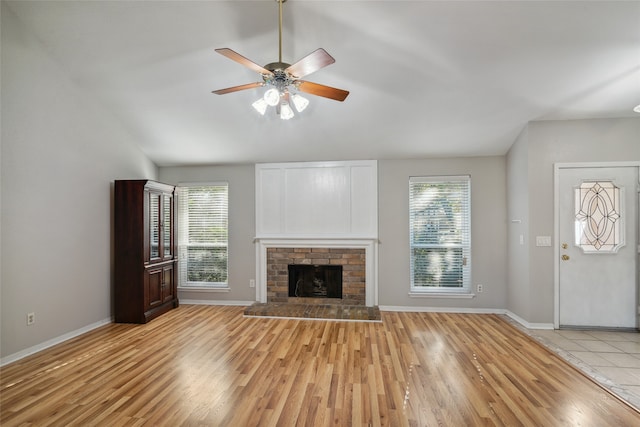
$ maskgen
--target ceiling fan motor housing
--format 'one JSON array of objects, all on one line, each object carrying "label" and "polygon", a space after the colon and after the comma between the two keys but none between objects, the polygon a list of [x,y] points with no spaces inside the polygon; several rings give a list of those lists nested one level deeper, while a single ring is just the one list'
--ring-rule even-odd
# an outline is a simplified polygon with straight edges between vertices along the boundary
[{"label": "ceiling fan motor housing", "polygon": [[282,91],[289,86],[294,84],[295,80],[290,74],[285,71],[291,65],[286,63],[280,62],[274,62],[264,66],[264,68],[272,72],[272,75],[263,75],[264,82],[275,87],[281,91]]}]

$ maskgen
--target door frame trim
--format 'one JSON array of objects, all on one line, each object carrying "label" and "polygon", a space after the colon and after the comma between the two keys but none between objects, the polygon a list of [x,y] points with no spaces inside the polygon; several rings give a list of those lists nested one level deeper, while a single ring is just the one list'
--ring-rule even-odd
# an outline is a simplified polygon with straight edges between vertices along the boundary
[{"label": "door frame trim", "polygon": [[[559,307],[560,279],[560,256],[559,233],[560,229],[559,222],[560,217],[559,206],[559,174],[562,169],[595,168],[637,167],[640,181],[640,161],[624,161],[622,162],[588,162],[566,163],[554,163],[554,235],[555,237],[553,246],[554,258],[554,328],[559,330],[560,305]],[[640,212],[635,217],[636,223],[636,232],[640,234]],[[637,236],[638,240],[639,251],[640,253],[640,236]],[[638,276],[636,276],[636,289],[638,289]],[[640,301],[636,301],[636,305],[640,310]],[[637,319],[636,326],[640,326]],[[640,200],[635,201],[640,205]],[[640,294],[638,290],[636,294]]]}]

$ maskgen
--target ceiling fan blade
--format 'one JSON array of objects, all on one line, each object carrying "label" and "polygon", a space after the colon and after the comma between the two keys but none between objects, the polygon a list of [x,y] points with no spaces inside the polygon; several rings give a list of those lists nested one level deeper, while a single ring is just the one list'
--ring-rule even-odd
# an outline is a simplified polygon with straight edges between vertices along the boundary
[{"label": "ceiling fan blade", "polygon": [[299,91],[339,101],[344,101],[349,94],[349,92],[344,90],[331,87],[319,84],[306,81],[298,81],[296,85]]},{"label": "ceiling fan blade", "polygon": [[264,86],[264,82],[254,82],[256,83],[252,83],[231,87],[227,88],[213,91],[211,92],[216,94],[221,95],[238,91],[250,89]]},{"label": "ceiling fan blade", "polygon": [[323,49],[319,48],[298,61],[294,64],[288,67],[285,71],[297,78],[301,78],[314,72],[335,62],[335,59]]},{"label": "ceiling fan blade", "polygon": [[258,73],[263,74],[272,75],[272,72],[257,64],[247,58],[232,50],[228,48],[218,48],[220,49],[215,49],[215,51],[228,58],[239,63],[244,66]]}]

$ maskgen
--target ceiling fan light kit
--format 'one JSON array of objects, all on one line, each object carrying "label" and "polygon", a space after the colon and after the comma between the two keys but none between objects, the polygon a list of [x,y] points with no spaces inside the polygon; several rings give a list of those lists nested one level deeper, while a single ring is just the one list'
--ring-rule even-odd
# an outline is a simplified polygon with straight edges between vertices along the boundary
[{"label": "ceiling fan light kit", "polygon": [[334,58],[329,55],[324,49],[319,48],[292,65],[282,62],[282,4],[288,0],[275,0],[279,5],[279,60],[268,64],[263,67],[232,50],[227,48],[214,49],[220,54],[260,74],[263,81],[212,91],[219,95],[266,86],[269,87],[262,97],[255,101],[252,105],[261,115],[265,114],[269,106],[275,107],[277,114],[285,121],[295,116],[292,106],[300,113],[309,105],[309,100],[297,92],[306,93],[339,101],[344,101],[348,95],[348,91],[302,80],[300,79],[335,62]]}]

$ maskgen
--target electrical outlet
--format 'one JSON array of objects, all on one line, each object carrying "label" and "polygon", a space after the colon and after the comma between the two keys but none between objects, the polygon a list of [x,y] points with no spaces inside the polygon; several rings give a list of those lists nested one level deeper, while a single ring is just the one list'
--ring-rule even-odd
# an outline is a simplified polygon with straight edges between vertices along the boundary
[{"label": "electrical outlet", "polygon": [[255,288],[255,281],[254,279],[250,279],[249,284],[250,288]]},{"label": "electrical outlet", "polygon": [[35,313],[27,313],[27,325],[29,326],[34,324],[35,322]]},{"label": "electrical outlet", "polygon": [[477,284],[477,293],[482,293],[483,291],[483,285],[481,284]]}]

